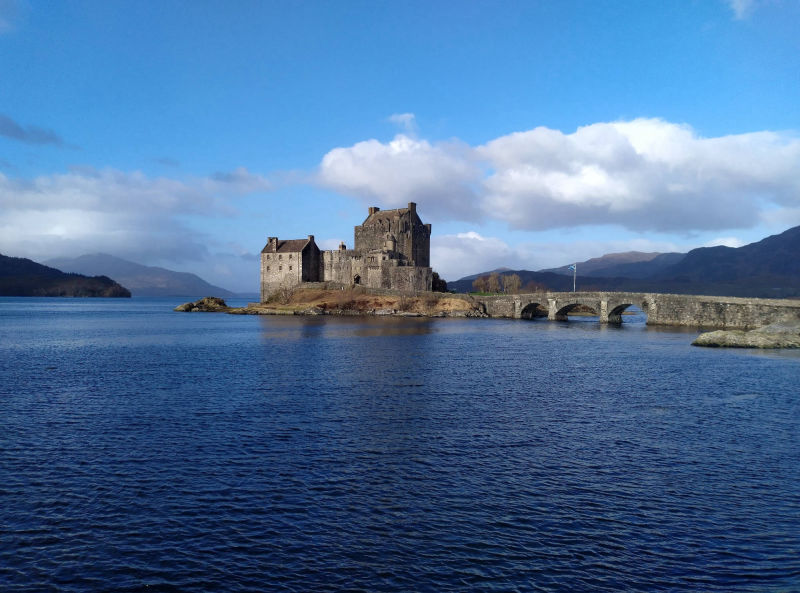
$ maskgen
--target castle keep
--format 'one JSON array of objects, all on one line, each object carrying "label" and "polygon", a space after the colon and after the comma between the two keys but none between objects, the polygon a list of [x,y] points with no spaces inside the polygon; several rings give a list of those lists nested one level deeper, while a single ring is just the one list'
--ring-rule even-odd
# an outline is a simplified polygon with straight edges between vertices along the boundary
[{"label": "castle keep", "polygon": [[343,242],[337,250],[321,251],[315,243],[313,234],[306,239],[281,240],[271,236],[261,253],[261,302],[265,301],[269,295],[281,288],[289,288],[305,282],[334,282],[346,285],[362,285],[372,288],[382,288],[403,291],[431,291],[432,271],[430,267],[430,246],[431,224],[423,224],[416,211],[416,203],[410,202],[407,208],[382,211],[377,207],[370,207],[366,220],[354,229],[354,249],[347,249]]}]

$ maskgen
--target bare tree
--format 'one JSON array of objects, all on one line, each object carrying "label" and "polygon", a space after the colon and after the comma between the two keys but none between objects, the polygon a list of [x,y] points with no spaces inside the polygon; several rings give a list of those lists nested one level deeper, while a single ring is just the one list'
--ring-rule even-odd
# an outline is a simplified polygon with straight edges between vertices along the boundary
[{"label": "bare tree", "polygon": [[488,292],[488,277],[484,276],[480,276],[473,281],[473,289],[477,292]]},{"label": "bare tree", "polygon": [[487,292],[496,293],[500,291],[500,279],[498,273],[493,273],[488,277],[486,286],[487,288]]},{"label": "bare tree", "polygon": [[509,292],[514,294],[519,293],[521,285],[521,280],[518,274],[511,274],[503,277],[503,282],[505,291]]},{"label": "bare tree", "polygon": [[547,286],[543,284],[533,281],[529,281],[525,286],[523,290],[527,293],[542,292],[546,292],[549,290]]}]

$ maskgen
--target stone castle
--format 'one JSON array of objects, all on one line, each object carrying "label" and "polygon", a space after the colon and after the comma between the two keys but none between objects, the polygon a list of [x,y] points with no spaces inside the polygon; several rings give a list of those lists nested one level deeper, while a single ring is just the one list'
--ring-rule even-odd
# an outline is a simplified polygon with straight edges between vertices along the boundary
[{"label": "stone castle", "polygon": [[337,250],[320,250],[315,243],[313,234],[306,239],[283,240],[271,236],[261,253],[261,302],[265,301],[275,291],[308,282],[332,282],[344,285],[356,285],[410,292],[431,290],[433,273],[430,264],[430,247],[431,225],[423,223],[416,212],[416,203],[410,202],[407,208],[381,211],[378,207],[370,207],[366,220],[354,229],[354,249],[347,249],[343,242]]}]

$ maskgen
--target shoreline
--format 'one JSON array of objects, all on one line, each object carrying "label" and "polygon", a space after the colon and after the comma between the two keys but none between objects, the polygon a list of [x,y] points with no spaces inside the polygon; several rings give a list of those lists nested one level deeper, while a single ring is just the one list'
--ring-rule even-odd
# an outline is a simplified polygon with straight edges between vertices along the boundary
[{"label": "shoreline", "polygon": [[366,316],[488,318],[479,303],[469,295],[431,292],[412,294],[407,294],[369,290],[362,287],[354,287],[342,289],[302,287],[285,294],[275,295],[265,303],[249,303],[244,307],[228,307],[223,299],[215,297],[206,297],[197,301],[181,304],[173,310],[181,312],[218,312],[239,315],[303,315]]},{"label": "shoreline", "polygon": [[[479,302],[470,295],[446,293],[430,293],[406,294],[369,290],[362,287],[354,287],[333,289],[329,287],[304,287],[274,295],[266,303],[249,303],[244,307],[229,307],[223,299],[216,297],[207,297],[175,307],[174,312],[215,312],[236,315],[309,316],[327,315],[336,316],[366,316],[414,318],[491,318]],[[800,322],[771,324],[751,331],[733,330],[721,330],[702,333],[691,343],[696,346],[771,349],[800,348]]]}]

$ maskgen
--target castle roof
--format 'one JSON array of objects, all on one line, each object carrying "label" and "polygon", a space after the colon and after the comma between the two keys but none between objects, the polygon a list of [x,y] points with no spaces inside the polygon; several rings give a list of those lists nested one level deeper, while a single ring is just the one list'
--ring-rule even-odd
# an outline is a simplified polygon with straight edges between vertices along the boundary
[{"label": "castle roof", "polygon": [[309,243],[309,238],[304,239],[282,240],[278,239],[273,250],[271,248],[274,244],[269,243],[263,248],[262,253],[276,253],[301,252],[305,246]]},{"label": "castle roof", "polygon": [[408,208],[396,208],[398,209],[382,210],[377,210],[371,212],[362,224],[362,226],[365,225],[383,220],[387,220],[398,219],[412,212],[412,209]]}]

